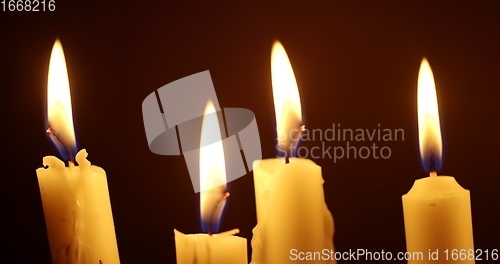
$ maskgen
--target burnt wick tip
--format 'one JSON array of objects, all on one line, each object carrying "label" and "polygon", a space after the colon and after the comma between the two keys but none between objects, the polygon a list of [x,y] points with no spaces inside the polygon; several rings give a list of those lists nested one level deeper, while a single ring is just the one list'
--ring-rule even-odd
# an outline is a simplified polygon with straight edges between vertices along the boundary
[{"label": "burnt wick tip", "polygon": [[216,214],[216,212],[221,208],[219,208],[222,204],[230,195],[230,193],[228,192],[224,192],[222,196],[214,205],[211,211],[211,213],[209,219],[209,229],[208,234],[209,236],[213,235],[213,231],[215,228],[216,218],[215,220]]},{"label": "burnt wick tip", "polygon": [[64,149],[65,150],[68,157],[68,161],[70,162],[74,162],[75,161],[75,157],[72,155],[72,151],[71,150],[64,142],[61,138],[61,136],[53,128],[49,127],[46,129],[46,133],[49,135],[61,145]]}]

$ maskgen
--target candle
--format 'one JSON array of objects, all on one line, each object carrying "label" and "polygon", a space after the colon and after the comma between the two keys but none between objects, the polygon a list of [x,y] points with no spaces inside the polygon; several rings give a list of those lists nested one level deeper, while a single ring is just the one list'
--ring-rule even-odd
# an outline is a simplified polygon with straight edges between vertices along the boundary
[{"label": "candle", "polygon": [[[291,158],[304,128],[302,124],[302,114],[299,93],[293,70],[285,50],[279,41],[274,43],[271,60],[273,93],[278,137],[278,151],[287,157],[255,161],[253,165],[257,219],[257,224],[253,231],[254,235],[252,241],[252,264],[285,263],[295,263],[302,260],[312,263],[335,263],[334,259],[321,254],[327,252],[330,257],[334,251],[333,239],[334,231],[333,218],[324,200],[323,179],[320,168],[311,160],[299,158]],[[305,252],[314,259],[307,258]]]},{"label": "candle", "polygon": [[120,264],[105,171],[101,168],[93,165],[86,159],[87,153],[84,148],[76,154],[76,161],[78,165],[74,165],[75,157],[76,143],[73,124],[69,83],[64,55],[61,43],[57,40],[54,45],[51,56],[48,77],[48,92],[47,114],[49,127],[47,131],[54,143],[68,161],[70,167],[65,167],[64,162],[53,156],[47,156],[43,158],[43,168],[37,169],[37,173],[51,253],[53,263],[90,264]]},{"label": "candle", "polygon": [[454,178],[449,176],[436,176],[441,166],[442,144],[437,99],[433,74],[425,57],[421,64],[418,80],[418,130],[421,156],[425,170],[430,173],[429,177],[416,180],[412,188],[407,194],[402,196],[407,249],[415,257],[407,263],[475,263],[474,258],[473,233],[472,227],[470,197],[469,191],[460,186]]},{"label": "candle", "polygon": [[203,224],[204,234],[194,234],[186,235],[174,229],[177,264],[243,264],[248,262],[247,255],[247,240],[243,238],[235,236],[240,231],[237,229],[227,232],[216,234],[221,216],[225,206],[226,200],[229,195],[226,191],[226,173],[223,142],[221,135],[217,112],[212,102],[208,100],[204,113],[200,140],[199,163],[200,185],[200,213]]}]

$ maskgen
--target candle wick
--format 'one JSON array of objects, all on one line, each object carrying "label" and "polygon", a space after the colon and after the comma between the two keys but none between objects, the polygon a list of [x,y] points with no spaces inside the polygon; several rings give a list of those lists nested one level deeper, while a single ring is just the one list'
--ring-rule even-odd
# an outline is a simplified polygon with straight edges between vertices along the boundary
[{"label": "candle wick", "polygon": [[216,219],[215,221],[216,213],[220,206],[230,195],[230,193],[229,192],[225,192],[218,201],[214,203],[209,219],[209,227],[208,234],[210,237],[214,233],[215,225]]},{"label": "candle wick", "polygon": [[435,153],[432,148],[429,152],[429,165],[430,173],[434,172],[435,173],[437,172],[436,161],[435,157]]},{"label": "candle wick", "polygon": [[429,173],[430,177],[436,177],[437,176],[437,172],[436,171],[432,171]]},{"label": "candle wick", "polygon": [[74,163],[74,157],[72,154],[71,148],[68,147],[61,138],[61,137],[53,128],[49,127],[48,129],[47,127],[46,133],[53,137],[64,149],[66,152],[68,156],[68,162],[73,163]]},{"label": "candle wick", "polygon": [[290,137],[291,142],[290,143],[289,150],[285,158],[285,162],[288,163],[289,163],[289,157],[295,157],[296,153],[297,155],[297,150],[298,146],[301,141],[302,133],[306,130],[304,124],[301,124],[297,130],[293,131],[293,134],[290,134],[291,138]]}]

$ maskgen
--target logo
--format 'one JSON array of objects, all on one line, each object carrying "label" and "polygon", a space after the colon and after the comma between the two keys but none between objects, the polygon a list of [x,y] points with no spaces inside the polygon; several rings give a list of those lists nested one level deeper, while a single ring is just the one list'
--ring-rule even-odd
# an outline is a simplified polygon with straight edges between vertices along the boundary
[{"label": "logo", "polygon": [[[143,120],[148,144],[150,151],[159,155],[184,155],[195,194],[202,191],[200,187],[200,172],[199,157],[200,149],[218,141],[222,141],[224,152],[226,171],[226,182],[231,182],[245,175],[252,170],[252,162],[262,158],[261,147],[256,118],[251,110],[240,108],[220,108],[212,80],[209,71],[203,71],[177,80],[163,86],[146,97],[142,105]],[[210,132],[208,138],[203,140],[203,146],[200,142],[201,130],[204,118],[217,118],[220,127],[219,131]],[[213,104],[216,112],[204,115],[205,107],[210,100]]]}]

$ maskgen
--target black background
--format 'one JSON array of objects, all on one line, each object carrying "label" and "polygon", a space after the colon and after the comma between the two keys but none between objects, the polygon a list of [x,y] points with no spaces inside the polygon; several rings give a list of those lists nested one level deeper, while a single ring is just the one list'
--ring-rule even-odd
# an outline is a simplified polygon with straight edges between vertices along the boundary
[{"label": "black background", "polygon": [[[4,244],[1,255],[18,263],[51,263],[35,169],[42,165],[42,156],[58,154],[44,133],[46,86],[49,57],[55,39],[60,38],[65,52],[70,78],[74,117],[79,147],[88,149],[90,162],[104,168],[107,173],[121,263],[175,263],[174,228],[187,233],[200,233],[197,196],[193,193],[186,165],[182,156],[158,156],[149,151],[142,122],[141,103],[146,96],[165,84],[197,72],[210,70],[221,107],[239,107],[251,109],[257,117],[264,158],[274,157],[274,117],[270,73],[270,54],[273,41],[279,39],[285,46],[294,68],[300,91],[305,122],[309,128],[328,129],[335,123],[347,128],[402,128],[405,132],[404,141],[384,143],[393,150],[389,159],[316,159],[323,170],[326,201],[335,219],[335,244],[338,251],[362,248],[374,251],[400,252],[406,250],[401,198],[411,187],[415,179],[427,176],[421,166],[418,150],[416,100],[416,85],[418,69],[423,56],[427,57],[435,74],[444,146],[443,174],[454,176],[460,184],[471,191],[475,248],[492,250],[500,248],[499,205],[500,199],[499,146],[498,133],[500,50],[500,8],[496,1],[459,2],[393,1],[334,1],[308,4],[276,3],[213,4],[209,3],[65,1],[56,0],[56,10],[52,12],[0,12],[0,78],[3,140],[2,151],[0,236]],[[220,230],[239,228],[250,245],[251,232],[256,223],[253,181],[251,174],[229,184],[231,195]]]}]

